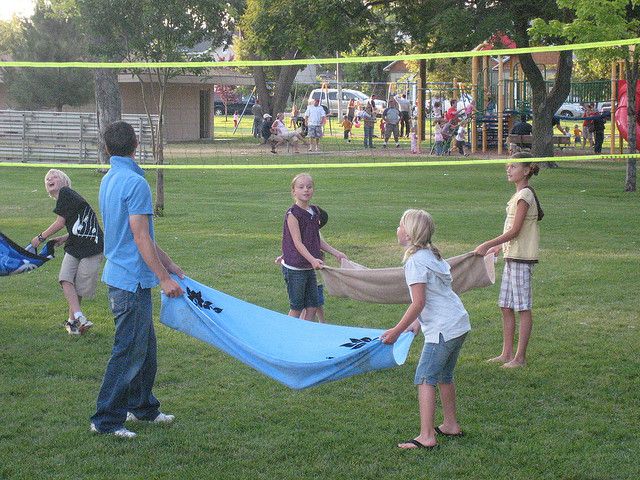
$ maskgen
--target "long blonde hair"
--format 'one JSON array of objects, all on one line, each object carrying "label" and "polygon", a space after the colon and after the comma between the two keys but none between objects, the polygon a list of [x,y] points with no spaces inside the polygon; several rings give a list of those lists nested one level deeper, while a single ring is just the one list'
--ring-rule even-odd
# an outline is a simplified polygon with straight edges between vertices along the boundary
[{"label": "long blonde hair", "polygon": [[418,209],[408,209],[403,214],[401,218],[400,223],[404,228],[409,238],[410,246],[405,252],[403,262],[406,262],[409,257],[421,249],[430,249],[438,259],[442,259],[441,255],[438,249],[432,244],[431,239],[435,231],[435,224],[430,214],[424,210]]}]

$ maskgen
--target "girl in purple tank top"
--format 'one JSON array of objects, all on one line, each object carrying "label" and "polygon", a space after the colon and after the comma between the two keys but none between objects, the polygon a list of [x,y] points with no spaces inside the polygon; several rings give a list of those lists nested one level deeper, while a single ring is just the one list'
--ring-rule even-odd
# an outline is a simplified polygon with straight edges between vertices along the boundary
[{"label": "girl in purple tank top", "polygon": [[330,253],[339,260],[348,258],[341,252],[331,246],[320,237],[319,230],[320,219],[318,206],[309,204],[314,192],[314,183],[310,174],[302,173],[294,177],[291,184],[292,194],[295,204],[286,211],[283,228],[282,245],[282,269],[290,302],[289,316],[300,317],[302,310],[305,310],[305,319],[313,319],[318,305],[318,294],[315,270],[323,267],[324,263],[321,259],[322,251]]}]

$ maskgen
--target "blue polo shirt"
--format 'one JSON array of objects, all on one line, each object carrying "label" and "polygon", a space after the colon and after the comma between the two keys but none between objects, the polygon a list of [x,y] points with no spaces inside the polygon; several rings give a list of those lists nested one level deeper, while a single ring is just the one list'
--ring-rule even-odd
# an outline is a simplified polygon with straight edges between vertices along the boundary
[{"label": "blue polo shirt", "polygon": [[159,284],[157,277],[149,268],[142,257],[135,242],[129,222],[129,215],[148,215],[151,239],[154,240],[152,197],[150,187],[144,176],[143,170],[129,157],[112,156],[110,160],[111,168],[102,180],[99,192],[99,204],[104,226],[104,253],[106,261],[101,280],[108,285],[128,291],[135,292],[139,286],[143,288],[151,288]]}]

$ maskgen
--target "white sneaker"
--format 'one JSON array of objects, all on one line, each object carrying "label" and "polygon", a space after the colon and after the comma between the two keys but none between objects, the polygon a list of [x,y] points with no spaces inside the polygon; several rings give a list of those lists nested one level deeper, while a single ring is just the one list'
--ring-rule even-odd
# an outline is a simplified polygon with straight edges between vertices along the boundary
[{"label": "white sneaker", "polygon": [[78,322],[69,320],[65,322],[64,326],[67,331],[70,335],[80,335],[81,333]]},{"label": "white sneaker", "polygon": [[87,331],[87,330],[93,326],[93,323],[88,320],[87,319],[84,315],[80,315],[76,320],[76,323],[81,334],[82,334]]},{"label": "white sneaker", "polygon": [[[160,412],[156,418],[148,422],[153,423],[172,423],[175,419],[175,415],[165,414]],[[127,416],[126,421],[134,422],[145,421],[137,418],[132,412],[127,412]]]},{"label": "white sneaker", "polygon": [[[121,438],[135,438],[137,434],[123,427],[115,431],[106,433],[107,434],[115,436]],[[91,423],[90,428],[90,432],[98,434],[105,434],[99,431],[96,427],[94,423]]]}]

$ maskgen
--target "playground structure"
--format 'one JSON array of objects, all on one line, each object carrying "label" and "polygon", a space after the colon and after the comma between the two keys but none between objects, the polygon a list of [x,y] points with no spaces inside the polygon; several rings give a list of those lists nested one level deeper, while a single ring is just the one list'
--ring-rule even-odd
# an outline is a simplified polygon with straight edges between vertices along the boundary
[{"label": "playground structure", "polygon": [[[498,155],[503,153],[504,139],[510,128],[515,115],[526,115],[531,112],[527,86],[521,66],[510,58],[506,62],[503,55],[499,55],[496,60],[497,66],[497,78],[492,82],[490,56],[472,57],[472,87],[473,99],[485,115],[472,117],[471,136],[471,150],[475,153],[480,142],[483,153],[487,151],[490,142],[493,138],[490,131],[495,129]],[[596,104],[610,100],[610,122],[618,128],[611,128],[610,154],[616,153],[616,137],[618,141],[617,150],[621,154],[624,148],[623,141],[627,139],[628,132],[627,117],[627,90],[626,81],[619,79],[624,77],[624,62],[612,62],[610,81],[581,82],[572,82],[568,100],[579,104],[591,103]],[[498,33],[485,42],[473,49],[477,51],[491,50],[499,42],[505,48],[516,48],[516,44],[508,36]],[[497,97],[495,117],[487,115],[488,107],[492,99]],[[637,88],[636,109],[640,108],[640,84]],[[547,66],[545,62],[551,59],[547,58],[537,62],[545,71]],[[636,135],[640,138],[640,119],[636,119]],[[581,122],[585,117],[559,117]],[[509,64],[509,77],[505,78],[505,63]],[[480,129],[481,141],[477,141],[478,131]]]},{"label": "playground structure", "polygon": [[[627,87],[628,88],[626,80],[619,79],[624,76],[624,62],[613,62],[611,70],[611,121],[617,126],[618,134],[618,152],[622,154],[624,146],[623,142],[628,139],[628,132],[629,130],[627,110],[628,106]],[[610,151],[611,154],[616,153],[616,128],[612,129]],[[638,112],[640,107],[640,81],[636,86],[636,112]],[[640,117],[636,114],[636,120],[635,124],[636,132],[636,138],[640,140]]]},{"label": "playground structure", "polygon": [[[506,34],[499,32],[476,47],[473,51],[486,51],[487,55],[471,58],[471,82],[426,82],[426,66],[421,62],[418,83],[414,81],[376,82],[342,82],[326,80],[312,84],[295,84],[290,103],[297,106],[298,115],[302,115],[307,106],[310,92],[319,87],[322,91],[321,104],[329,104],[329,88],[337,89],[339,99],[341,89],[355,89],[370,95],[374,94],[387,102],[396,94],[406,94],[416,107],[417,127],[421,143],[433,137],[433,104],[439,101],[446,112],[450,98],[458,99],[458,109],[466,109],[473,102],[472,114],[468,116],[469,126],[468,131],[471,153],[495,149],[499,155],[505,153],[509,132],[514,123],[523,115],[531,116],[530,89],[517,56],[499,55],[492,57],[490,51],[499,45],[502,50],[518,47]],[[582,105],[589,103],[600,105],[604,102],[611,102],[610,122],[618,127],[611,129],[610,153],[623,152],[623,141],[627,139],[626,100],[626,82],[619,79],[623,76],[624,66],[620,61],[612,64],[611,79],[586,82],[572,82],[567,102]],[[534,59],[540,68],[546,80],[557,64],[558,53],[534,54]],[[558,118],[581,123],[586,117],[566,115]],[[338,123],[346,109],[341,101],[334,101],[337,105]],[[328,123],[329,135],[333,135],[334,126],[330,115]],[[554,143],[564,145],[568,143],[555,137]],[[640,139],[640,124],[636,124],[637,134]],[[637,96],[640,109],[640,88]]]}]

